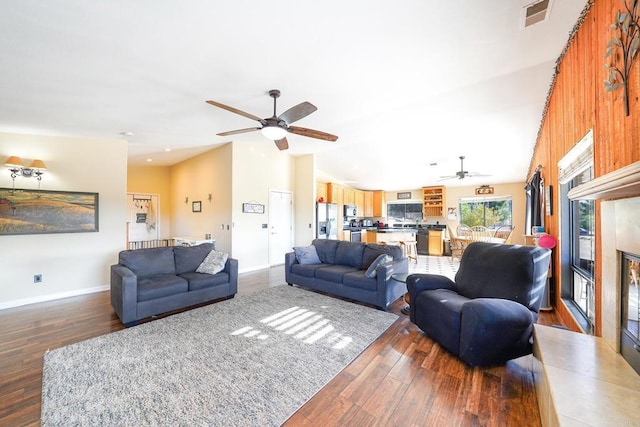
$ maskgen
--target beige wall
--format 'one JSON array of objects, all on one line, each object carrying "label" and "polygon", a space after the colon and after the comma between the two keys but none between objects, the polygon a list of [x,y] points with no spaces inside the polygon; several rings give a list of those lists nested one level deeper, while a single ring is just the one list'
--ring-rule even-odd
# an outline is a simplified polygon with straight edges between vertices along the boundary
[{"label": "beige wall", "polygon": [[155,208],[158,215],[158,220],[160,233],[159,239],[171,238],[171,167],[161,167],[143,166],[139,167],[129,166],[127,169],[127,193],[151,194],[158,195],[160,206]]},{"label": "beige wall", "polygon": [[[40,186],[44,190],[99,192],[99,232],[26,235],[0,235],[2,254],[0,258],[0,270],[2,274],[0,281],[0,308],[4,308],[107,289],[109,281],[109,266],[117,261],[117,253],[125,247],[126,217],[127,142],[119,139],[108,140],[0,133],[0,158],[2,162],[11,155],[16,155],[29,162],[36,158],[44,161],[48,168]],[[17,177],[16,188],[37,189],[37,181],[33,178]],[[8,170],[3,167],[0,171],[0,187],[11,187],[12,183]],[[33,284],[33,274],[42,274],[44,280],[39,284]]]},{"label": "beige wall", "polygon": [[[512,244],[524,244],[525,203],[525,191],[524,193],[525,182],[520,183],[500,184],[491,185],[494,189],[494,196],[512,196],[512,214],[513,224],[515,227],[512,236]],[[447,187],[446,192],[446,200],[447,208],[452,207],[458,207],[458,216],[459,214],[459,200],[463,197],[471,197],[475,196],[475,188],[478,186],[470,186],[468,187]],[[454,229],[459,225],[459,219],[454,221],[446,220],[440,223],[445,223]]]},{"label": "beige wall", "polygon": [[[261,138],[255,141],[237,141],[233,143],[232,215],[233,219],[233,256],[239,260],[239,271],[248,271],[268,267],[270,263],[269,256],[269,229],[261,226],[269,223],[269,191],[274,190],[292,192],[295,199],[295,160],[286,152],[277,150],[272,143]],[[265,214],[242,213],[242,203],[253,202],[265,205]],[[293,215],[297,215],[295,208]],[[284,255],[281,262],[284,263]]]},{"label": "beige wall", "polygon": [[308,155],[299,157],[295,159],[296,168],[295,183],[296,182],[294,203],[295,209],[295,246],[308,246],[315,236],[316,231],[315,214],[315,207],[317,198],[315,192],[316,188],[315,183],[315,155]]},{"label": "beige wall", "polygon": [[[211,234],[216,241],[216,249],[233,254],[231,240],[231,210],[232,148],[231,144],[227,144],[182,162],[171,167],[170,184],[171,236],[192,236],[204,238],[206,234]],[[201,201],[201,212],[192,212],[192,205],[194,201]]]}]

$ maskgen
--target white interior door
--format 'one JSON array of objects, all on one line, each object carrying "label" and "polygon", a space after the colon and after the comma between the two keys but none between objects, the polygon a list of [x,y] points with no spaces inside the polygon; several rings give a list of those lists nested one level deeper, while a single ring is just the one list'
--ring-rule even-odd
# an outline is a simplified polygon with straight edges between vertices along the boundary
[{"label": "white interior door", "polygon": [[292,220],[293,214],[292,193],[280,191],[270,190],[269,209],[269,266],[280,265],[284,263],[284,255],[292,250],[293,242],[293,227]]}]

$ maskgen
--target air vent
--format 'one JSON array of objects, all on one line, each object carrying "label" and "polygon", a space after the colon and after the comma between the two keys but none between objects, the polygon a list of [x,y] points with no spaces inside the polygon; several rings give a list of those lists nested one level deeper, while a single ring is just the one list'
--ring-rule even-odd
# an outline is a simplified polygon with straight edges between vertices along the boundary
[{"label": "air vent", "polygon": [[548,18],[549,12],[550,12],[551,0],[541,0],[543,1],[536,2],[529,5],[524,8],[524,26],[525,28],[544,21]]}]

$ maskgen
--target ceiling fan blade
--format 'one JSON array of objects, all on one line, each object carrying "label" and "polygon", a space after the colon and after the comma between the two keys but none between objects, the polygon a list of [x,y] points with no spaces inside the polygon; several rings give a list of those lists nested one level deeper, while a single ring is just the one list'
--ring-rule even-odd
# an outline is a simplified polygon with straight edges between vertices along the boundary
[{"label": "ceiling fan blade", "polygon": [[284,120],[288,125],[303,118],[307,116],[318,109],[312,104],[308,102],[303,102],[287,110],[279,116],[279,119]]},{"label": "ceiling fan blade", "polygon": [[289,148],[287,138],[286,140],[286,137],[279,140],[275,140],[274,142],[278,149],[282,151],[282,150],[286,150]]},{"label": "ceiling fan blade", "polygon": [[255,120],[262,123],[262,118],[256,116],[238,109],[216,102],[217,101],[207,100],[206,103],[226,110],[240,115],[250,119]]},{"label": "ceiling fan blade", "polygon": [[438,181],[442,181],[451,179],[458,178],[458,176],[441,176],[436,180]]},{"label": "ceiling fan blade", "polygon": [[293,126],[289,126],[288,131],[295,134],[313,138],[320,139],[333,142],[337,140],[338,136],[323,132],[311,129]]},{"label": "ceiling fan blade", "polygon": [[221,136],[226,136],[251,132],[256,131],[262,129],[258,127],[251,127],[253,128],[248,128],[230,131],[219,133],[216,135]]}]

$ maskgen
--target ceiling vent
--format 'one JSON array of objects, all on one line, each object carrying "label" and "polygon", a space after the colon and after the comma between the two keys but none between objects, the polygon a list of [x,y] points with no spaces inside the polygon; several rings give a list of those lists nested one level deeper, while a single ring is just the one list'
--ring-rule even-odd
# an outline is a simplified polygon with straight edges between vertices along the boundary
[{"label": "ceiling vent", "polygon": [[527,5],[529,6],[524,7],[524,28],[526,28],[533,25],[547,20],[550,12],[552,0],[543,0]]}]

